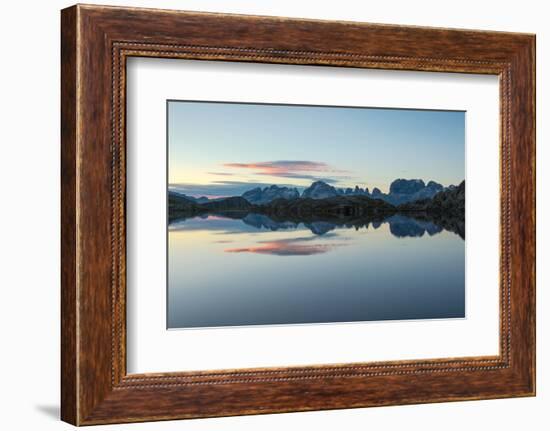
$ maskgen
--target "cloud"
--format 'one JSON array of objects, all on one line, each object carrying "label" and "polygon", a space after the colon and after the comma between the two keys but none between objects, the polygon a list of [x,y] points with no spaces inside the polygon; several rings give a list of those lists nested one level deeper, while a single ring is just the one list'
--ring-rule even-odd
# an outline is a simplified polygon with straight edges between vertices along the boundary
[{"label": "cloud", "polygon": [[354,177],[342,175],[349,171],[335,169],[326,163],[300,160],[280,160],[248,163],[223,163],[224,167],[236,170],[235,172],[217,171],[209,172],[209,174],[220,177],[209,184],[193,184],[189,183],[169,184],[170,189],[196,197],[203,196],[212,197],[235,196],[240,195],[253,188],[259,187],[263,188],[271,186],[274,182],[252,181],[239,181],[238,178],[257,178],[268,176],[280,178],[280,182],[276,181],[277,186],[296,187],[301,192],[308,184],[292,184],[293,180],[305,180],[309,182],[322,181],[332,184],[337,184],[343,180],[353,180]]},{"label": "cloud", "polygon": [[234,168],[239,168],[252,169],[266,174],[275,173],[282,173],[294,171],[304,171],[327,172],[333,171],[326,163],[309,161],[280,160],[282,161],[252,162],[254,163],[225,163],[224,166]]},{"label": "cloud", "polygon": [[211,175],[224,176],[233,176],[234,174],[235,173],[223,172],[209,172],[207,173]]},{"label": "cloud", "polygon": [[232,180],[217,180],[212,182],[212,184],[227,185],[234,185],[241,186],[239,185],[248,186],[255,186],[258,184],[264,184],[262,183],[257,183],[244,181]]},{"label": "cloud", "polygon": [[[339,170],[335,169],[327,164],[322,162],[290,160],[280,160],[278,161],[273,161],[246,163],[226,163],[222,166],[229,168],[251,170],[256,175],[265,175],[286,178],[316,180],[321,180],[329,182],[337,182],[341,179],[350,178],[348,177],[333,177],[321,178],[321,176],[326,176],[327,173],[331,174],[336,173],[347,173],[347,171]],[[312,173],[318,173],[317,175]]]},{"label": "cloud", "polygon": [[260,242],[255,246],[225,249],[224,251],[228,253],[247,253],[264,254],[280,256],[308,256],[326,253],[334,249],[334,248],[346,245],[341,243],[323,244],[308,244],[307,241],[301,238],[295,238],[291,239],[286,239],[270,241],[264,241]]},{"label": "cloud", "polygon": [[[239,196],[251,189],[258,187],[265,188],[273,184],[271,183],[225,180],[221,180],[208,184],[176,183],[169,184],[169,189],[175,191],[196,197],[205,196],[213,198],[227,196]],[[289,184],[277,184],[281,186],[296,187],[295,185]],[[301,187],[297,187],[299,191],[304,189]]]},{"label": "cloud", "polygon": [[[323,181],[327,183],[336,183],[344,179],[351,179],[351,177],[340,176],[336,178],[324,177],[313,175],[306,174],[290,173],[281,173],[276,175],[278,177],[296,179],[305,179],[315,181]],[[260,173],[256,173],[256,175],[272,175],[274,174]]]}]

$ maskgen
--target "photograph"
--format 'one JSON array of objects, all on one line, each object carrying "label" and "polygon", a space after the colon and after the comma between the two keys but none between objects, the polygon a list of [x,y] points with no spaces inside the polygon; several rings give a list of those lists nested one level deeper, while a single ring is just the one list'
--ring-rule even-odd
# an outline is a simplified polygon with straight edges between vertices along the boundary
[{"label": "photograph", "polygon": [[466,318],[465,253],[465,134],[466,112],[462,111],[181,100],[167,100],[167,329],[212,328],[243,326],[316,324]]}]

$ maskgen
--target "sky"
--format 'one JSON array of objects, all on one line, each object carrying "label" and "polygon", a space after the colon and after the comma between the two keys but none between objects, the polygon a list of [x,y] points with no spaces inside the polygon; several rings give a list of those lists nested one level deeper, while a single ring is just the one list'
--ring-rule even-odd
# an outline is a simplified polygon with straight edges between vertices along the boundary
[{"label": "sky", "polygon": [[322,180],[338,188],[355,187],[379,188],[383,192],[387,192],[392,181],[398,178],[433,180],[446,186],[460,183],[465,177],[465,111],[442,111],[366,108],[176,101],[168,101],[168,177],[169,187],[192,196],[214,197],[240,195],[251,188],[268,186],[273,184],[296,187],[301,191],[315,180]]}]

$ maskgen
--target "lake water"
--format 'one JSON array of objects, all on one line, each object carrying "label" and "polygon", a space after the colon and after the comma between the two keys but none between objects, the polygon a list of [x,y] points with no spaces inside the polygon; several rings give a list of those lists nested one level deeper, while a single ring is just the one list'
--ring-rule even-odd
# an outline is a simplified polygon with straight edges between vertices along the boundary
[{"label": "lake water", "polygon": [[168,328],[215,327],[248,325],[324,323],[416,319],[461,318],[465,317],[465,242],[460,236],[433,223],[398,215],[391,216],[382,222],[339,226],[329,222],[319,221],[311,223],[276,222],[264,215],[250,214],[243,218],[231,218],[209,215],[170,222],[168,236]]}]

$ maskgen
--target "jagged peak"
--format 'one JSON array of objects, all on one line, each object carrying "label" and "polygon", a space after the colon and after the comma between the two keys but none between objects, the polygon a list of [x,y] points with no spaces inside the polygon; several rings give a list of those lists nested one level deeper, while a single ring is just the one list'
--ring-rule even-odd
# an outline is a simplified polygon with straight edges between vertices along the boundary
[{"label": "jagged peak", "polygon": [[326,182],[321,180],[317,180],[313,182],[312,182],[310,186],[309,187],[317,186],[321,185],[333,187]]}]

